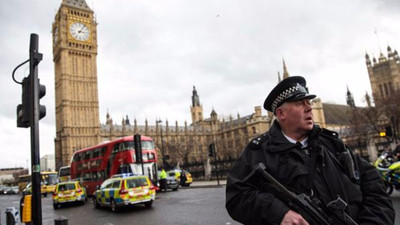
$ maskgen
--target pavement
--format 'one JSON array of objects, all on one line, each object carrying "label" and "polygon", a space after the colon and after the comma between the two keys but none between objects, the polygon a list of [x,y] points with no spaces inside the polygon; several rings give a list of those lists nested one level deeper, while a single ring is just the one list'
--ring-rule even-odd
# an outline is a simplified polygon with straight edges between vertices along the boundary
[{"label": "pavement", "polygon": [[191,183],[189,187],[182,187],[185,188],[198,188],[215,187],[222,187],[226,186],[226,180],[219,180],[219,185],[217,180],[213,180],[205,181],[198,180]]}]

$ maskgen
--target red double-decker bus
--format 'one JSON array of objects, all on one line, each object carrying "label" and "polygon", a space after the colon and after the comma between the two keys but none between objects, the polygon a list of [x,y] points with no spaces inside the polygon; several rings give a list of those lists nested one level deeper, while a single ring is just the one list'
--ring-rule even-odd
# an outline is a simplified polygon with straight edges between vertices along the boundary
[{"label": "red double-decker bus", "polygon": [[87,188],[87,192],[90,196],[94,193],[96,186],[101,184],[104,180],[109,178],[115,174],[129,173],[138,174],[145,174],[151,179],[154,184],[157,184],[157,155],[154,142],[150,137],[141,136],[141,140],[143,164],[136,162],[135,150],[134,147],[133,136],[128,136],[116,140],[104,143],[74,152],[71,161],[70,169],[71,175],[71,179],[78,179]]}]

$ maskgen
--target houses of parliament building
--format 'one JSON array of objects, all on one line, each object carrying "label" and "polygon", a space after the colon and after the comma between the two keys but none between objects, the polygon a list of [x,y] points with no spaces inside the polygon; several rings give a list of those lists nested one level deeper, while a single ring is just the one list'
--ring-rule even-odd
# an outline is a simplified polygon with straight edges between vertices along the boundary
[{"label": "houses of parliament building", "polygon": [[[120,125],[114,122],[108,111],[105,124],[100,124],[97,76],[97,22],[92,11],[84,0],[63,0],[52,25],[53,43],[53,58],[55,71],[56,125],[55,150],[56,169],[69,164],[74,151],[98,144],[105,141],[138,133],[153,138],[160,151],[161,158],[171,165],[186,165],[201,166],[211,161],[208,155],[208,147],[211,143],[215,144],[217,158],[222,162],[230,162],[236,158],[249,141],[267,131],[274,118],[272,114],[263,115],[261,106],[255,106],[252,114],[243,116],[238,114],[227,118],[219,118],[217,113],[214,109],[209,113],[204,113],[198,92],[194,86],[191,96],[191,123],[179,124],[175,121],[144,121],[144,124],[138,124],[136,119],[122,118]],[[399,59],[396,51],[389,50],[388,57],[381,56],[377,61],[374,57],[373,62],[366,56],[368,70],[374,97],[378,94],[399,87],[400,76]],[[354,102],[348,90],[347,99],[348,105],[327,104],[316,98],[313,102],[313,107],[315,122],[321,126],[342,133],[350,122],[346,115]],[[284,61],[282,80],[289,75]],[[364,150],[366,155],[371,154],[366,143]],[[382,76],[386,79],[377,78]]]}]

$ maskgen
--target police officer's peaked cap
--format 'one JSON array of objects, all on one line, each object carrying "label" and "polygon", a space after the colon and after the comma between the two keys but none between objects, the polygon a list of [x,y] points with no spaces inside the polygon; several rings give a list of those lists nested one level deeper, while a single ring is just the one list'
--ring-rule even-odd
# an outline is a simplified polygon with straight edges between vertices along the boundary
[{"label": "police officer's peaked cap", "polygon": [[264,103],[264,107],[265,109],[274,113],[277,108],[285,102],[295,101],[307,98],[308,99],[313,99],[317,95],[309,94],[306,85],[306,81],[303,77],[299,76],[293,76],[285,79],[278,83],[276,87],[270,92],[266,99]]}]

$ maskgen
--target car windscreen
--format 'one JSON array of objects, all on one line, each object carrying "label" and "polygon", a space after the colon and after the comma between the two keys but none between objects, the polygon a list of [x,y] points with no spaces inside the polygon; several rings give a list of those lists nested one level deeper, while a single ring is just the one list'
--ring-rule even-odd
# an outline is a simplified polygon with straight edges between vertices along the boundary
[{"label": "car windscreen", "polygon": [[168,176],[174,177],[175,176],[175,172],[168,172]]},{"label": "car windscreen", "polygon": [[148,186],[148,183],[146,179],[144,178],[136,178],[134,179],[127,179],[126,182],[126,187],[129,188],[136,188],[142,186]]},{"label": "car windscreen", "polygon": [[70,183],[68,184],[60,184],[58,188],[59,191],[61,191],[74,190],[75,189],[75,185],[74,183]]}]

